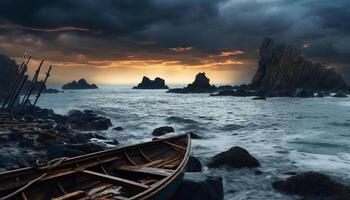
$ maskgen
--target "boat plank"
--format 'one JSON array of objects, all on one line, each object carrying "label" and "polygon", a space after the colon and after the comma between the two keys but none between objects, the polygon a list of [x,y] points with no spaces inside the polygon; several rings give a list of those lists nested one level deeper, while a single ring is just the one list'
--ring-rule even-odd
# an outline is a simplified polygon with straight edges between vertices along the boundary
[{"label": "boat plank", "polygon": [[111,181],[121,185],[122,186],[130,186],[143,189],[147,189],[150,187],[144,184],[129,180],[118,177],[107,175],[100,173],[88,170],[84,170],[83,173],[95,176],[99,178]]},{"label": "boat plank", "polygon": [[64,195],[56,198],[53,198],[53,200],[72,200],[84,197],[86,196],[86,192],[80,190],[78,191],[77,191],[70,193]]},{"label": "boat plank", "polygon": [[173,170],[168,170],[160,168],[141,167],[139,167],[127,166],[124,166],[117,168],[119,170],[131,172],[141,173],[146,174],[155,175],[159,176],[166,177],[172,174],[173,172]]},{"label": "boat plank", "polygon": [[187,149],[179,145],[175,144],[172,143],[167,141],[163,141],[164,143],[174,147],[180,149],[184,151],[188,150]]}]

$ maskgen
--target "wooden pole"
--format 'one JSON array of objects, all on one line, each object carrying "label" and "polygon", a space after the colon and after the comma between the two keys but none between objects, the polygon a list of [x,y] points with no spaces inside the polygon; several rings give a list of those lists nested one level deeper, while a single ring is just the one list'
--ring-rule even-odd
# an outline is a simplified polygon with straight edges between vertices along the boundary
[{"label": "wooden pole", "polygon": [[43,89],[44,88],[49,76],[50,76],[50,71],[51,73],[52,66],[50,66],[46,74],[46,76],[43,83],[40,88],[37,95],[35,100],[33,106],[35,106],[38,100],[41,95],[41,93]]},{"label": "wooden pole", "polygon": [[20,110],[21,112],[24,108],[27,101],[35,88],[41,68],[44,61],[45,60],[42,60],[38,67],[31,83],[31,85],[29,89],[25,95],[21,103],[21,110]]}]

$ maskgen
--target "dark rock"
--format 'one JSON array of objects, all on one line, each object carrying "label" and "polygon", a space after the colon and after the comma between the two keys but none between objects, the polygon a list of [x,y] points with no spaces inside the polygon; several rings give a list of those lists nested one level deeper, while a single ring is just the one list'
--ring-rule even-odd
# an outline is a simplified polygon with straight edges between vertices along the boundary
[{"label": "dark rock", "polygon": [[56,131],[63,133],[68,133],[72,131],[70,126],[66,125],[58,125],[53,129]]},{"label": "dark rock", "polygon": [[190,134],[192,140],[193,139],[202,139],[202,137],[197,134],[193,132],[189,132],[186,134]]},{"label": "dark rock", "polygon": [[168,86],[165,85],[165,80],[158,77],[153,80],[150,80],[148,77],[144,76],[141,83],[134,87],[132,88],[135,89],[169,89]]},{"label": "dark rock", "polygon": [[20,141],[18,145],[19,147],[24,148],[29,148],[34,147],[34,139],[25,139],[21,141]]},{"label": "dark rock", "polygon": [[190,156],[188,161],[187,164],[186,168],[186,172],[202,172],[202,165],[201,163],[196,157]]},{"label": "dark rock", "polygon": [[62,93],[64,92],[56,89],[48,88],[50,89],[46,89],[44,92],[44,93],[48,93],[52,94],[57,93]]},{"label": "dark rock", "polygon": [[16,150],[12,151],[8,151],[2,152],[0,154],[0,168],[3,168],[9,170],[18,168],[22,167],[26,167],[31,166],[34,164],[35,164],[36,159],[31,155],[21,151]]},{"label": "dark rock", "polygon": [[196,76],[195,80],[192,84],[188,84],[188,86],[184,88],[180,89],[182,88],[171,89],[167,91],[170,93],[211,93],[213,92],[218,88],[214,85],[210,85],[210,80],[206,77],[205,73],[198,73]]},{"label": "dark rock", "polygon": [[315,97],[314,96],[314,91],[310,90],[300,89],[298,91],[297,89],[294,95],[294,97],[307,98]]},{"label": "dark rock", "polygon": [[81,111],[79,110],[70,110],[68,114],[68,122],[72,125],[73,129],[89,131],[90,130],[106,130],[113,125],[110,120],[110,119],[104,117],[98,116],[92,111],[88,110]]},{"label": "dark rock", "polygon": [[120,131],[124,130],[122,127],[118,126],[119,127],[114,127],[113,130],[116,131]]},{"label": "dark rock", "polygon": [[209,96],[235,96],[235,94],[236,94],[234,90],[222,90],[224,91],[220,91],[216,94],[212,94]]},{"label": "dark rock", "polygon": [[235,168],[239,168],[248,167],[248,168],[259,167],[260,165],[259,161],[251,155],[250,156],[249,152],[244,149],[240,147],[236,146],[237,147],[233,147],[227,151],[220,153],[216,155],[212,158],[210,160],[208,163],[208,167],[213,168],[215,168],[223,166],[227,166]]},{"label": "dark rock", "polygon": [[105,118],[102,118],[95,120],[89,124],[93,127],[94,130],[107,130],[111,125],[112,127],[112,124],[110,120],[110,119]]},{"label": "dark rock", "polygon": [[168,133],[174,132],[175,131],[173,127],[165,126],[161,127],[160,127],[153,130],[152,135],[156,136],[160,136],[164,135]]},{"label": "dark rock", "polygon": [[297,175],[292,176],[288,178],[284,181],[277,181],[272,184],[274,189],[286,193],[299,195],[305,197],[312,198],[319,198],[336,199],[340,200],[350,199],[350,187],[341,184],[334,181],[327,176],[316,172],[304,172],[306,173],[301,173]]},{"label": "dark rock", "polygon": [[227,90],[231,90],[235,89],[235,87],[230,85],[223,85],[225,86],[220,86],[216,89],[219,91]]},{"label": "dark rock", "polygon": [[266,97],[260,96],[256,97],[254,97],[253,100],[266,100]]},{"label": "dark rock", "polygon": [[323,92],[319,92],[316,94],[316,98],[317,97],[321,98],[325,96]]},{"label": "dark rock", "polygon": [[102,146],[97,144],[92,143],[89,143],[85,144],[73,144],[65,145],[67,144],[54,145],[52,146],[48,149],[47,154],[49,160],[55,159],[61,157],[73,157],[89,153],[105,150],[105,147]]},{"label": "dark rock", "polygon": [[283,174],[291,176],[293,175],[297,175],[297,172],[290,171]]},{"label": "dark rock", "polygon": [[254,171],[255,176],[256,175],[260,175],[264,173],[263,172],[259,170],[258,170]]},{"label": "dark rock", "polygon": [[14,141],[20,141],[25,139],[26,138],[22,135],[24,134],[14,132],[10,134],[8,134],[9,140]]},{"label": "dark rock", "polygon": [[71,82],[66,84],[61,88],[65,90],[68,89],[95,89],[99,88],[94,84],[91,84],[91,85],[87,83],[88,82],[84,79],[80,79],[78,82],[74,81]]},{"label": "dark rock", "polygon": [[79,133],[69,138],[69,142],[72,144],[87,143],[89,143],[91,139],[95,138],[103,140],[107,140],[108,139],[103,136],[99,134],[95,133]]},{"label": "dark rock", "polygon": [[334,69],[329,69],[319,64],[315,64],[303,57],[303,56],[299,50],[292,46],[277,44],[270,38],[265,38],[262,45],[259,50],[260,58],[258,65],[260,66],[253,78],[250,86],[254,89],[269,92],[272,90],[281,90],[294,91],[298,88],[302,88],[310,90],[342,90],[347,88],[347,86],[341,75],[337,73]]},{"label": "dark rock", "polygon": [[258,95],[255,91],[244,88],[238,87],[240,88],[238,88],[234,90],[226,90],[220,91],[216,94],[211,94],[211,96],[232,96],[243,97],[256,96]]},{"label": "dark rock", "polygon": [[109,140],[105,141],[105,143],[113,145],[118,145],[119,143],[117,140],[113,139],[111,140]]},{"label": "dark rock", "polygon": [[178,191],[175,194],[173,198],[175,200],[183,200],[187,199],[196,200],[223,200],[224,196],[223,186],[222,179],[221,177],[208,176],[201,173],[185,173],[184,179],[180,186]]},{"label": "dark rock", "polygon": [[341,92],[338,92],[331,97],[343,98],[346,98],[348,96],[346,94]]}]

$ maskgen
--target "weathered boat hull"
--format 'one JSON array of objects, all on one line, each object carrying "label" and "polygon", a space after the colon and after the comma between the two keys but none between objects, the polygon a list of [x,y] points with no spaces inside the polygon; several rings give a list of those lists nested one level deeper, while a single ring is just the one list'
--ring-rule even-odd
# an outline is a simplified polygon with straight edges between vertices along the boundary
[{"label": "weathered boat hull", "polygon": [[188,160],[190,151],[190,135],[188,134],[158,140],[150,142],[99,152],[77,157],[59,160],[43,166],[14,170],[0,174],[0,197],[8,195],[14,194],[11,199],[39,199],[37,200],[57,198],[61,200],[66,199],[127,199],[132,200],[137,199],[166,200],[171,198],[178,188],[182,181],[186,164]]}]

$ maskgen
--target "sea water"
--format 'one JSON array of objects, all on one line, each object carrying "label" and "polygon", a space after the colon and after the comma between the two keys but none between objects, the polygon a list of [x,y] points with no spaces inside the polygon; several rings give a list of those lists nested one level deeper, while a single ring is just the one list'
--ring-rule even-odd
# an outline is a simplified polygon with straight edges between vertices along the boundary
[{"label": "sea water", "polygon": [[335,180],[350,184],[350,98],[335,98],[331,97],[319,98],[270,98],[265,101],[257,100],[252,100],[252,97],[211,97],[207,94],[178,94],[166,93],[166,90],[134,90],[129,86],[103,86],[95,90],[67,90],[63,93],[53,94],[43,94],[38,103],[39,106],[53,109],[56,113],[67,114],[70,109],[86,109],[93,110],[99,114],[111,118],[113,126],[120,126],[125,129],[120,132],[109,130],[104,132],[107,137],[118,140],[121,146],[152,140],[152,129],[162,126],[173,126],[177,132],[170,135],[192,131],[203,137],[203,139],[192,140],[192,154],[200,159],[204,165],[213,156],[234,146],[240,146],[246,149],[260,161],[263,174],[255,176],[254,169],[233,169],[227,168],[209,169],[204,166],[204,173],[214,176],[222,176],[224,181],[225,199],[298,199],[294,196],[287,196],[273,190],[271,183],[276,180],[287,178],[286,172],[316,171],[329,175]]}]

